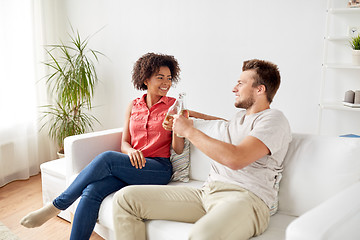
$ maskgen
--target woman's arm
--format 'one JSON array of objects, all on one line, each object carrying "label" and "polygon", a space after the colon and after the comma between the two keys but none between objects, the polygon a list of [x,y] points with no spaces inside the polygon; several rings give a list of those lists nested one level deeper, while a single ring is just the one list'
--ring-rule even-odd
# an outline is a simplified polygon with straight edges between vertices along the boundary
[{"label": "woman's arm", "polygon": [[189,116],[191,117],[207,120],[223,120],[228,121],[225,119],[213,116],[208,115],[194,111],[190,110],[186,110],[189,112]]},{"label": "woman's arm", "polygon": [[172,147],[174,150],[176,154],[181,154],[183,152],[184,146],[184,138],[182,137],[178,137],[173,131],[172,134]]},{"label": "woman's arm", "polygon": [[133,103],[134,102],[130,102],[125,114],[125,120],[122,137],[121,148],[122,153],[128,154],[129,157],[132,165],[133,166],[140,169],[145,166],[146,160],[141,151],[139,151],[135,149],[131,146],[131,139],[129,127],[130,119]]},{"label": "woman's arm", "polygon": [[125,120],[122,137],[121,147],[121,151],[126,154],[128,154],[129,150],[132,149],[131,142],[131,138],[129,129],[129,125],[131,113],[132,107],[132,101],[128,106],[126,111],[125,114]]}]

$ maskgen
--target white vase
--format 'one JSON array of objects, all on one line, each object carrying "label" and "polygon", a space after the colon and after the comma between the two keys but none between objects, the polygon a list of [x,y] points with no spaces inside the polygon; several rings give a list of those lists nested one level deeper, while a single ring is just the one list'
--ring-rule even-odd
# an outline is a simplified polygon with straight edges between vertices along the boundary
[{"label": "white vase", "polygon": [[65,154],[58,151],[57,154],[59,159],[62,158],[66,157],[65,156]]},{"label": "white vase", "polygon": [[352,57],[352,61],[353,65],[357,65],[360,66],[360,50],[353,50]]}]

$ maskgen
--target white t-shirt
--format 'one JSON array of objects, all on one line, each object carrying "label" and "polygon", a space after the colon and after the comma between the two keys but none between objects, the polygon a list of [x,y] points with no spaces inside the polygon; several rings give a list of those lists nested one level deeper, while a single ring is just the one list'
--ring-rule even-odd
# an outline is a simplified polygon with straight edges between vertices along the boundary
[{"label": "white t-shirt", "polygon": [[211,163],[211,168],[207,182],[214,181],[219,181],[226,182],[238,185],[250,191],[262,199],[268,206],[272,213],[276,212],[278,201],[278,185],[281,178],[281,174],[283,167],[282,163],[286,154],[291,138],[291,133],[289,124],[285,116],[281,111],[274,109],[267,109],[258,113],[247,115],[245,110],[238,112],[233,119],[229,121],[225,135],[225,142],[231,143],[237,145],[248,135],[256,137],[266,145],[270,151],[270,154],[239,170],[233,170],[213,160]]}]

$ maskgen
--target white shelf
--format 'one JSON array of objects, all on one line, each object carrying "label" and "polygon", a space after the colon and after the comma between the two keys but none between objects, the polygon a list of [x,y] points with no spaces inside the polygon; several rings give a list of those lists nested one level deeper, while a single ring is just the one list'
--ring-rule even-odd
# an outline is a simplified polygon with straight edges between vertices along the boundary
[{"label": "white shelf", "polygon": [[331,8],[330,10],[329,8],[329,13],[336,14],[359,14],[360,12],[360,8]]},{"label": "white shelf", "polygon": [[349,41],[351,37],[347,36],[328,36],[324,38],[327,40],[330,41]]},{"label": "white shelf", "polygon": [[355,108],[346,106],[341,102],[324,102],[320,104],[320,107],[323,109],[335,110],[346,111],[360,112],[360,108]]},{"label": "white shelf", "polygon": [[328,68],[341,69],[353,69],[358,70],[356,69],[360,70],[360,66],[356,65],[348,64],[344,64],[330,63],[326,63],[328,64],[324,64],[324,67]]}]

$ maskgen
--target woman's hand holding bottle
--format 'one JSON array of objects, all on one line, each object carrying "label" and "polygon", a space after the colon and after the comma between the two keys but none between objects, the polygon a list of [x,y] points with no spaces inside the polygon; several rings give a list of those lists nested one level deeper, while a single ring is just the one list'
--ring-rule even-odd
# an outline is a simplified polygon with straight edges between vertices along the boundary
[{"label": "woman's hand holding bottle", "polygon": [[168,131],[172,131],[173,127],[173,120],[175,115],[181,115],[187,118],[189,117],[189,111],[185,109],[184,96],[187,94],[183,93],[180,93],[179,96],[174,103],[168,110],[167,115],[166,115],[162,125],[164,129]]}]

